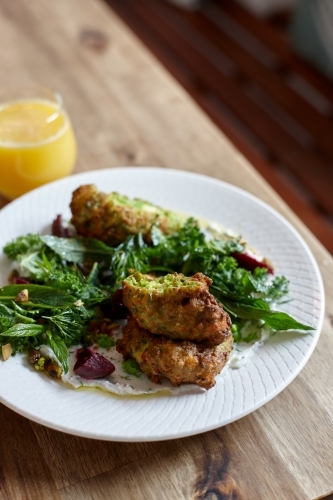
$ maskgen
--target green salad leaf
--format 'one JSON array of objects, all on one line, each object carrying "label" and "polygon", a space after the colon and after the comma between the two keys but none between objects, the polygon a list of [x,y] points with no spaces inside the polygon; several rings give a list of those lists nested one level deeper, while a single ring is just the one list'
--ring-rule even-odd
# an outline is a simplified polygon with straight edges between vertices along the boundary
[{"label": "green salad leaf", "polygon": [[42,325],[32,324],[23,324],[19,323],[4,331],[6,332],[0,333],[1,336],[12,337],[27,337],[40,335],[44,330],[44,328]]},{"label": "green salad leaf", "polygon": [[41,241],[47,245],[52,250],[62,259],[72,263],[85,262],[88,260],[92,262],[99,262],[106,259],[109,261],[114,252],[113,248],[110,247],[101,241],[93,238],[63,238],[50,235],[40,237]]},{"label": "green salad leaf", "polygon": [[9,285],[5,286],[0,289],[0,301],[4,303],[15,301],[16,297],[24,290],[28,290],[28,302],[21,302],[21,306],[28,307],[35,307],[52,308],[72,306],[76,299],[68,293],[62,290],[48,286],[24,284],[18,284],[16,285]]},{"label": "green salad leaf", "polygon": [[[189,218],[179,231],[166,236],[156,224],[152,229],[150,242],[145,241],[141,233],[129,237],[117,247],[110,247],[99,240],[88,238],[64,238],[29,234],[16,239],[5,246],[4,251],[9,258],[18,262],[20,276],[28,278],[29,283],[21,285],[13,284],[0,288],[0,345],[10,342],[15,353],[25,348],[30,349],[47,342],[66,371],[69,345],[84,342],[89,322],[98,314],[96,307],[107,303],[132,270],[160,275],[177,272],[189,276],[201,272],[213,280],[210,291],[229,313],[233,323],[233,333],[236,341],[254,341],[258,336],[254,331],[242,336],[242,327],[249,321],[261,325],[266,325],[273,330],[312,330],[311,326],[303,324],[284,312],[275,310],[280,302],[287,299],[289,283],[285,277],[268,275],[268,268],[260,266],[250,270],[240,266],[236,256],[246,252],[246,247],[240,238],[215,238],[208,236],[195,219]],[[114,341],[101,333],[96,340],[102,347],[111,347]],[[127,372],[137,375],[137,368],[132,361],[123,364]],[[18,300],[18,295],[26,289],[29,297],[26,302]]]},{"label": "green salad leaf", "polygon": [[53,351],[56,357],[64,371],[66,374],[68,371],[68,350],[67,346],[64,341],[60,337],[56,335],[52,335],[50,331],[46,331],[47,338],[47,342],[50,347]]}]

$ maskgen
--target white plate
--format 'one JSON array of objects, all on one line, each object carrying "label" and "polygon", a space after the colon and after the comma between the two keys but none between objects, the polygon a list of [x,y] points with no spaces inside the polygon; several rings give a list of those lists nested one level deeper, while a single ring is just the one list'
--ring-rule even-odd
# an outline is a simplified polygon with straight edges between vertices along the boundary
[{"label": "white plate", "polygon": [[[300,321],[311,325],[317,329],[305,334],[293,332],[277,334],[254,355],[245,366],[237,370],[228,369],[218,380],[216,386],[208,391],[198,390],[196,394],[151,397],[116,397],[98,390],[84,389],[74,390],[30,368],[25,355],[18,355],[0,363],[0,401],[23,416],[54,429],[81,436],[114,441],[149,441],[170,439],[196,434],[222,426],[245,416],[269,401],[287,386],[306,364],[317,342],[322,325],[324,310],[324,295],[321,277],[316,263],[308,247],[293,227],[274,210],[255,197],[231,185],[200,175],[156,168],[126,167],[84,173],[55,182],[38,189],[14,201],[0,212],[0,247],[17,236],[29,233],[46,232],[55,216],[62,213],[66,219],[70,217],[69,205],[72,191],[82,184],[94,183],[103,191],[117,191],[133,197],[141,197],[167,208],[175,209],[216,221],[240,234],[263,255],[274,262],[277,275],[285,275],[290,281],[290,302],[282,308]],[[8,260],[0,254],[0,284],[6,284],[8,273]]]}]

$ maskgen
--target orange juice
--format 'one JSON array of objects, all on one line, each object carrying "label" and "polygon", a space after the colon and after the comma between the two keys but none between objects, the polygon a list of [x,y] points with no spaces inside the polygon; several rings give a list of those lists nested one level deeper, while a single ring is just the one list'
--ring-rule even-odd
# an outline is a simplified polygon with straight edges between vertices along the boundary
[{"label": "orange juice", "polygon": [[12,199],[30,190],[53,180],[66,176],[72,172],[76,158],[76,142],[70,121],[60,102],[55,102],[45,99],[23,99],[0,104],[0,192],[8,198]]}]

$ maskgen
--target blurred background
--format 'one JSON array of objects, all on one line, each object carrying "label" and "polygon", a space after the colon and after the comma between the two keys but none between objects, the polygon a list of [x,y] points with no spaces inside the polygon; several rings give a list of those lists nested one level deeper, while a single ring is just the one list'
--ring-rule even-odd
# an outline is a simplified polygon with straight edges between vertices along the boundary
[{"label": "blurred background", "polygon": [[333,251],[333,0],[105,0],[123,19],[183,86],[244,155],[275,189],[332,254]]}]

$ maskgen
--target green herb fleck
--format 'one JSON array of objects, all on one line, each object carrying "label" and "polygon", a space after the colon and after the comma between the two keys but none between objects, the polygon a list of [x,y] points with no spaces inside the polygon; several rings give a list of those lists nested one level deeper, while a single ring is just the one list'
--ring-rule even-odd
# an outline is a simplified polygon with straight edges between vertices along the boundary
[{"label": "green herb fleck", "polygon": [[111,337],[105,334],[99,334],[96,336],[96,340],[99,346],[103,348],[107,348],[114,347],[116,343],[115,344],[115,340]]},{"label": "green herb fleck", "polygon": [[237,325],[235,324],[233,324],[231,329],[232,331],[233,337],[235,342],[238,342],[242,340],[242,336],[240,330],[239,330]]},{"label": "green herb fleck", "polygon": [[140,373],[142,373],[138,364],[135,360],[131,359],[128,359],[122,363],[122,367],[125,372],[135,376],[138,377],[142,374]]}]

